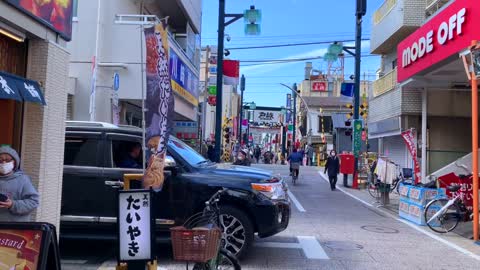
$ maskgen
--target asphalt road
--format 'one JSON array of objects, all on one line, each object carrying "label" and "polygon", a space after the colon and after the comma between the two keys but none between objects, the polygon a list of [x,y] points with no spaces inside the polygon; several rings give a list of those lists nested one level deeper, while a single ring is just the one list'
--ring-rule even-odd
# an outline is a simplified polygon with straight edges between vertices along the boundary
[{"label": "asphalt road", "polygon": [[[299,182],[295,187],[290,184],[293,211],[291,222],[287,230],[275,236],[265,239],[258,239],[245,258],[241,261],[242,269],[393,269],[480,269],[480,256],[470,256],[450,245],[441,242],[401,222],[390,215],[373,207],[369,207],[339,190],[331,191],[328,184],[319,173],[319,168],[311,167],[301,167]],[[113,243],[96,241],[70,241],[61,243],[62,263],[63,269],[114,269],[114,250]],[[165,269],[185,269],[184,264],[172,262],[171,248],[164,244],[159,246],[159,265]],[[281,174],[289,181],[287,166],[273,165],[261,165],[259,166]],[[476,251],[480,255],[480,246]]]}]

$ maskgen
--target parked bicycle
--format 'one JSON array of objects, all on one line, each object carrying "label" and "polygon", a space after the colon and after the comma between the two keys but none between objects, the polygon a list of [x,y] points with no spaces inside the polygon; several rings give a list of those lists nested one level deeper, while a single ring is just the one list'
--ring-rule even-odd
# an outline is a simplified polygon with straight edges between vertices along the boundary
[{"label": "parked bicycle", "polygon": [[[473,220],[473,212],[466,207],[462,194],[459,193],[451,198],[437,198],[428,203],[424,211],[424,215],[427,226],[432,230],[439,233],[446,233],[455,229],[459,222],[467,222]],[[452,184],[446,188],[451,192],[455,194],[460,190],[462,186],[457,184]],[[472,177],[472,175],[461,175],[463,179]]]},{"label": "parked bicycle", "polygon": [[[215,193],[209,200],[205,202],[205,207],[203,211],[190,217],[181,228],[172,228],[172,239],[174,250],[174,256],[176,260],[189,261],[197,261],[194,265],[193,270],[211,270],[215,269],[230,270],[242,270],[237,258],[231,253],[224,248],[226,233],[221,231],[220,220],[220,209],[218,204],[221,197],[229,189],[223,188]],[[199,256],[188,249],[193,245],[198,250],[199,243],[204,244],[206,247],[200,252],[207,253],[210,249],[217,252],[212,256],[202,254]],[[214,258],[206,260],[202,259],[206,256]],[[180,244],[181,248],[176,249]],[[188,270],[188,262],[187,267]]]},{"label": "parked bicycle", "polygon": [[[400,166],[396,165],[398,173],[398,178],[394,179],[389,189],[385,191],[392,193],[395,190],[400,195],[400,188],[401,184],[413,185],[413,170],[409,168],[402,168],[400,171]],[[368,184],[367,189],[370,195],[375,199],[379,199],[381,195],[381,191],[389,188],[379,179],[378,179],[374,173],[371,173]]]}]

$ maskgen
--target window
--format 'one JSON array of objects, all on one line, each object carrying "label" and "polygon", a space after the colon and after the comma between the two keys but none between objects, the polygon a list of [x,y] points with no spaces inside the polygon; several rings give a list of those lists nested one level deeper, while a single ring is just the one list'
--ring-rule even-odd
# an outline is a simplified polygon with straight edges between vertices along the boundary
[{"label": "window", "polygon": [[168,142],[168,146],[174,149],[175,152],[191,165],[194,166],[199,165],[206,162],[206,159],[186,144],[180,140],[172,136],[171,136]]},{"label": "window", "polygon": [[99,147],[99,140],[92,138],[85,138],[77,137],[79,138],[71,137],[67,137],[65,141],[64,162],[65,165],[90,166],[98,167],[97,160],[97,151]]},{"label": "window", "polygon": [[393,62],[392,60],[392,69],[393,71],[396,67],[397,69],[397,60],[396,58]]},{"label": "window", "polygon": [[130,140],[126,140],[112,139],[112,147],[113,167],[121,168],[142,169],[143,152],[142,149],[141,138],[137,140],[134,139]]},{"label": "window", "polygon": [[318,119],[319,119],[318,132],[321,133],[322,131],[322,119],[323,117],[324,132],[327,133],[332,133],[333,125],[331,116],[319,116]]}]

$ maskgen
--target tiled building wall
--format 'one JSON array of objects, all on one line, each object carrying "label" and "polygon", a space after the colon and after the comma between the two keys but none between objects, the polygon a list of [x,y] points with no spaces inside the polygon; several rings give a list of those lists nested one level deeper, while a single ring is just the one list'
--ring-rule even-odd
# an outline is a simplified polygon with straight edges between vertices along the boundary
[{"label": "tiled building wall", "polygon": [[23,168],[32,178],[33,183],[40,193],[40,205],[34,216],[35,221],[50,222],[58,227],[60,217],[63,165],[65,120],[67,99],[67,89],[68,61],[69,55],[66,50],[51,42],[40,40],[32,40],[30,43],[27,75],[29,79],[37,80],[41,85],[47,105],[43,106],[36,104],[26,103],[24,116],[22,158],[23,156]]}]

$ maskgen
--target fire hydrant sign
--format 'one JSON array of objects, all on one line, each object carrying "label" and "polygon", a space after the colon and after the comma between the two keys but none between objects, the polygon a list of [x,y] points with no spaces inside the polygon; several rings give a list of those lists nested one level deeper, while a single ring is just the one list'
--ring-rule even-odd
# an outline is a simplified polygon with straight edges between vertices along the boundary
[{"label": "fire hydrant sign", "polygon": [[131,191],[119,191],[118,199],[119,207],[118,221],[119,229],[119,261],[126,261],[151,260],[152,256],[152,236],[151,232],[152,226],[151,203],[152,203],[150,191],[140,190],[133,190]]}]

